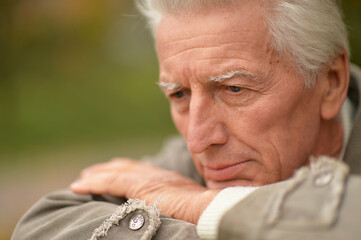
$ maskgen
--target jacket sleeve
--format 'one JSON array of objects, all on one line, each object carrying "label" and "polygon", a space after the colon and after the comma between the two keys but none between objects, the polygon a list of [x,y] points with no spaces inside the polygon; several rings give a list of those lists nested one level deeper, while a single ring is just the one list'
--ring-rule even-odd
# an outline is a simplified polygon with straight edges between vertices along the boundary
[{"label": "jacket sleeve", "polygon": [[256,239],[312,239],[322,240],[351,239],[359,239],[361,232],[360,224],[361,214],[361,206],[359,202],[361,195],[361,177],[357,175],[348,175],[349,168],[342,162],[326,157],[322,157],[311,163],[309,167],[304,167],[296,171],[295,175],[289,180],[261,187],[243,199],[237,202],[224,213],[219,223],[217,235],[213,239],[227,240]]},{"label": "jacket sleeve", "polygon": [[[114,203],[95,200],[91,195],[78,195],[73,193],[69,190],[54,192],[43,198],[30,209],[23,217],[18,224],[12,236],[12,240],[29,239],[46,240],[51,239],[58,240],[98,239],[110,240],[115,239],[140,239],[144,240],[151,239],[198,239],[196,231],[195,225],[186,222],[173,219],[164,215],[160,215],[158,210],[155,205],[147,206],[143,201],[137,200],[130,200],[126,203],[119,205]],[[139,214],[142,220],[139,222]]]}]

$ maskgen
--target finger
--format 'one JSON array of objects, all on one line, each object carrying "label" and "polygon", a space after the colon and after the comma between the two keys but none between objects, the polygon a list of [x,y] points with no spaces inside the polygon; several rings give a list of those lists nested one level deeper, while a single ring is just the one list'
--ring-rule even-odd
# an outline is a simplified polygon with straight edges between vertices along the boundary
[{"label": "finger", "polygon": [[95,173],[96,172],[111,170],[113,170],[116,168],[120,170],[128,164],[133,161],[125,158],[115,158],[113,159],[112,159],[108,162],[96,164],[85,169],[81,171],[80,175],[83,176],[84,176]]},{"label": "finger", "polygon": [[90,174],[84,177],[84,176],[79,179],[70,185],[71,190],[75,192],[76,193],[83,194],[87,194],[91,193],[96,194],[108,194],[110,188],[113,184],[116,177],[116,175],[112,172],[107,171],[105,172],[100,172],[92,174]]},{"label": "finger", "polygon": [[79,179],[71,185],[71,189],[76,193],[83,194],[110,194],[116,196],[122,197],[126,197],[137,188],[135,187],[140,185],[139,180],[140,180],[139,175],[129,172],[120,173],[116,170],[112,171],[105,171],[93,173]]}]

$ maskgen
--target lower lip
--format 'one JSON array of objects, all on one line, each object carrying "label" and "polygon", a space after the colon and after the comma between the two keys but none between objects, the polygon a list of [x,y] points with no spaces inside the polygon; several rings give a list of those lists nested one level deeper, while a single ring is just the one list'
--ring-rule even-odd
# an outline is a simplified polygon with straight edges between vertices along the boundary
[{"label": "lower lip", "polygon": [[242,177],[242,175],[245,175],[245,171],[251,162],[251,160],[249,160],[244,162],[226,167],[221,169],[213,169],[205,167],[204,168],[204,176],[206,179],[210,179],[214,181],[226,181],[243,178]]}]

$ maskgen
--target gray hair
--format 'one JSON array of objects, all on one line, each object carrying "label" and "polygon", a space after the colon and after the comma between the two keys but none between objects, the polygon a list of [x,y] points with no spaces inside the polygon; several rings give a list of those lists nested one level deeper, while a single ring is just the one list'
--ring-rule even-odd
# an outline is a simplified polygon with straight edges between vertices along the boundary
[{"label": "gray hair", "polygon": [[[292,58],[295,63],[299,73],[304,77],[306,87],[311,87],[315,84],[319,71],[345,50],[348,55],[350,54],[347,32],[342,19],[342,11],[337,0],[260,0],[268,3],[265,13],[265,23],[269,33],[271,43],[275,50],[281,55],[285,55]],[[148,23],[154,36],[155,36],[158,26],[164,14],[168,13],[172,14],[178,11],[193,11],[201,8],[210,7],[214,7],[229,4],[238,0],[137,0],[139,8],[143,14],[148,19]]]}]

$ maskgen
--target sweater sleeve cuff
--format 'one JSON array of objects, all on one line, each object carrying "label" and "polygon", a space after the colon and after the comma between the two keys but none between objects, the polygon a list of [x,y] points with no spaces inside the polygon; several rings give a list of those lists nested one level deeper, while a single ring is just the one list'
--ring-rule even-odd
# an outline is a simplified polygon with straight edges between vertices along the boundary
[{"label": "sweater sleeve cuff", "polygon": [[217,239],[218,230],[218,226],[221,219],[224,214],[235,205],[259,187],[230,187],[221,191],[208,206],[201,216],[198,222],[197,227],[197,231],[200,238],[206,240],[210,240]]}]

